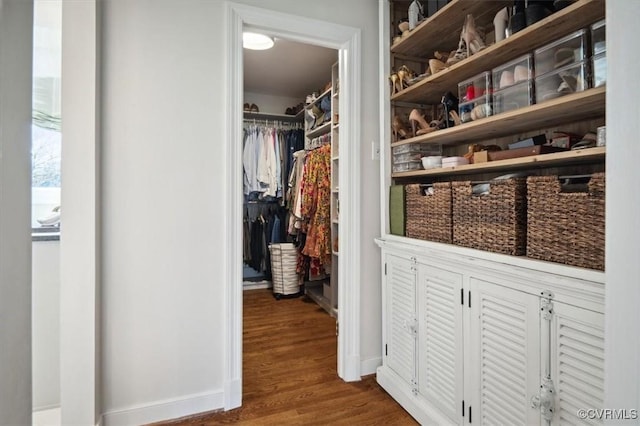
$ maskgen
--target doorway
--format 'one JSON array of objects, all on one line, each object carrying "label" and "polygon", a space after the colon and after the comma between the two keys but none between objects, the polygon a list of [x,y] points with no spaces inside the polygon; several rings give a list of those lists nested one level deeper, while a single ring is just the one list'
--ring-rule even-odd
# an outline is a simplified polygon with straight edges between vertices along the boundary
[{"label": "doorway", "polygon": [[227,268],[226,333],[225,410],[241,406],[242,394],[242,224],[243,199],[242,162],[243,76],[242,31],[245,26],[266,32],[274,36],[301,43],[311,44],[338,50],[341,96],[339,101],[341,146],[340,203],[341,227],[339,233],[340,248],[339,277],[338,315],[338,375],[345,381],[360,380],[360,309],[359,298],[360,290],[359,269],[346,265],[359,265],[360,250],[360,228],[358,222],[360,215],[360,202],[356,192],[359,187],[360,165],[360,140],[359,105],[357,101],[360,97],[360,30],[335,24],[228,2],[227,7],[227,60],[228,102],[226,136],[226,158],[229,163],[226,188],[226,244],[228,248],[226,262]]}]

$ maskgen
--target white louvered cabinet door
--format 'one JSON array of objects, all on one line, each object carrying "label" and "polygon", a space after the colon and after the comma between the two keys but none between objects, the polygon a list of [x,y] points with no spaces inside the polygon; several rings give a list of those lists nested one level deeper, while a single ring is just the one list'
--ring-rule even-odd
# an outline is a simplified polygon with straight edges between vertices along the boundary
[{"label": "white louvered cabinet door", "polygon": [[531,407],[531,397],[539,393],[540,379],[540,306],[539,297],[471,277],[470,282],[470,348],[469,365],[465,367],[470,387],[465,380],[465,401],[472,401],[465,414],[464,424],[501,425],[539,425],[541,421],[540,411]]},{"label": "white louvered cabinet door", "polygon": [[602,424],[600,420],[581,419],[578,415],[578,409],[602,409],[604,404],[603,400],[604,372],[604,315],[599,313],[558,302],[553,302],[553,315],[551,325],[551,375],[555,388],[555,413],[552,424],[562,425],[567,424],[579,425]]},{"label": "white louvered cabinet door", "polygon": [[416,266],[413,260],[407,259],[392,255],[386,255],[386,307],[387,317],[385,321],[387,327],[385,349],[386,365],[415,389],[416,326],[416,296],[415,292],[416,278]]},{"label": "white louvered cabinet door", "polygon": [[458,422],[460,418],[460,409],[463,398],[463,334],[461,294],[463,281],[462,275],[432,266],[418,264],[418,271],[418,376],[418,387],[420,394],[432,403],[454,422]]}]

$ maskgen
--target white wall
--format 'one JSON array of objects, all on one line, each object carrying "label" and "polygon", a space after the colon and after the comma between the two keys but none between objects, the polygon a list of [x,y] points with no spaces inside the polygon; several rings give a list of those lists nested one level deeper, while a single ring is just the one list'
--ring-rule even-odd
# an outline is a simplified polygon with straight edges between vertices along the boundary
[{"label": "white wall", "polygon": [[[287,108],[295,107],[298,103],[306,101],[302,98],[297,98],[280,96],[276,96],[251,92],[244,92],[244,103],[255,104],[258,106],[261,113],[269,113],[284,114]],[[329,76],[331,71],[329,67],[327,71]]]},{"label": "white wall", "polygon": [[640,64],[640,50],[627,48],[640,19],[640,1],[611,1],[606,2],[607,28],[607,57],[608,65],[607,88],[607,165],[606,264],[605,402],[605,408],[640,410],[640,308],[640,284],[640,264],[637,257],[640,252],[640,196],[637,189],[640,185],[640,169],[637,162],[640,157],[640,147],[637,136],[640,132],[640,114],[636,100],[640,94],[640,82],[637,77],[637,71]]},{"label": "white wall", "polygon": [[26,425],[31,423],[32,400],[31,387],[31,270],[30,205],[30,133],[31,111],[32,22],[33,6],[31,2],[18,0],[0,0],[0,7],[0,425]]},{"label": "white wall", "polygon": [[[102,112],[103,257],[102,294],[103,400],[106,424],[127,424],[193,413],[222,406],[224,355],[223,305],[226,283],[220,279],[225,248],[221,243],[223,210],[220,206],[221,185],[225,176],[223,141],[220,137],[227,101],[219,96],[225,91],[223,54],[225,47],[223,2],[204,2],[197,0],[138,0],[134,2],[103,1]],[[377,8],[375,2],[362,0],[346,2],[334,0],[315,3],[292,0],[263,2],[255,0],[242,3],[362,28],[363,45],[362,141],[363,182],[377,182],[378,161],[371,161],[369,142],[378,136],[377,85],[377,69]],[[362,191],[363,212],[371,212],[362,222],[362,332],[361,353],[364,361],[380,359],[380,270],[369,266],[380,261],[373,239],[379,230],[378,190]]]},{"label": "white wall", "polygon": [[60,406],[60,245],[59,241],[37,241],[32,243],[32,334],[33,410],[37,411]]},{"label": "white wall", "polygon": [[220,137],[225,107],[223,72],[223,2],[159,0],[128,1],[103,1],[103,162],[103,286],[102,299],[104,406],[106,424],[132,423],[133,413],[152,405],[147,423],[161,410],[160,402],[195,413],[222,406],[223,372],[224,361],[222,303],[225,283],[220,279],[224,249],[219,236],[223,235],[220,199],[224,177],[223,142]]}]

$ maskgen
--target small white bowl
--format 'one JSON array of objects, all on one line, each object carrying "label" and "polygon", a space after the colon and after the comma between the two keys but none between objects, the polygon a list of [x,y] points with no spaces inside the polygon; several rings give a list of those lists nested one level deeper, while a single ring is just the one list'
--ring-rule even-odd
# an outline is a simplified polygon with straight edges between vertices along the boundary
[{"label": "small white bowl", "polygon": [[423,166],[424,169],[430,169],[442,167],[442,156],[429,156],[425,157],[422,157],[421,159]]}]

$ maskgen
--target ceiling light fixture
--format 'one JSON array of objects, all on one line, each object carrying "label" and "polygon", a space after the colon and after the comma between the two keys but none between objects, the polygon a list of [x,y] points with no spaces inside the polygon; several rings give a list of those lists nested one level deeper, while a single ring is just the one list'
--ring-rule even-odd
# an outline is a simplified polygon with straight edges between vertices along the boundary
[{"label": "ceiling light fixture", "polygon": [[247,49],[256,50],[266,50],[271,48],[274,46],[274,42],[273,38],[263,34],[248,32],[243,32],[243,47]]}]

